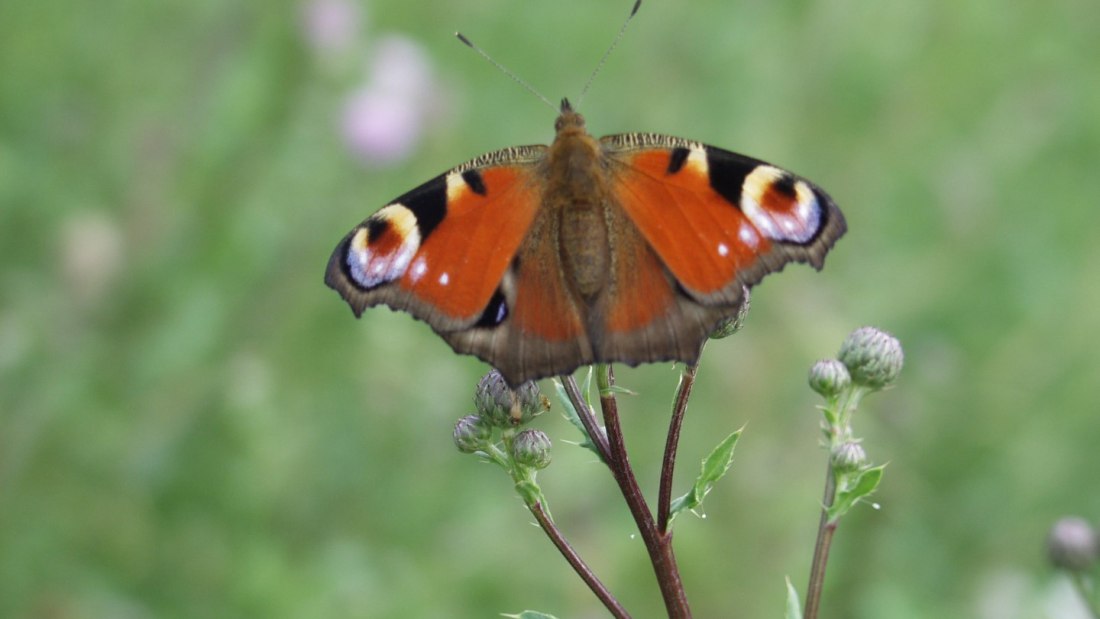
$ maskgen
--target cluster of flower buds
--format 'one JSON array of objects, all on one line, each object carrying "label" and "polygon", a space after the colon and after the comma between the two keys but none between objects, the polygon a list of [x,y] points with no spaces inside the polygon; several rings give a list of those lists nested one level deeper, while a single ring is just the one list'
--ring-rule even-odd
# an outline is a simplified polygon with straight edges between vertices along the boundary
[{"label": "cluster of flower buds", "polygon": [[457,423],[454,429],[453,437],[456,447],[464,453],[488,453],[495,444],[493,439],[494,431],[499,431],[512,462],[516,465],[538,470],[546,467],[550,462],[550,439],[544,432],[534,429],[516,430],[548,410],[550,406],[548,398],[542,394],[535,382],[527,382],[514,389],[510,387],[498,371],[492,370],[479,381],[474,398],[476,414],[463,417]]},{"label": "cluster of flower buds", "polygon": [[837,359],[828,359],[816,362],[809,373],[809,384],[814,391],[828,398],[835,397],[853,385],[876,391],[892,384],[900,374],[904,361],[904,355],[899,341],[891,334],[872,327],[862,327],[852,332],[843,342]]}]

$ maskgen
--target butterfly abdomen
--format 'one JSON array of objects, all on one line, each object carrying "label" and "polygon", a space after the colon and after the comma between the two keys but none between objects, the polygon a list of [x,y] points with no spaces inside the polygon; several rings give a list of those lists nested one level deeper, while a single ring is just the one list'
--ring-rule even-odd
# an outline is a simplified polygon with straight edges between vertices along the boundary
[{"label": "butterfly abdomen", "polygon": [[584,305],[591,306],[607,286],[611,265],[611,251],[608,226],[605,172],[600,164],[600,149],[598,143],[584,131],[581,123],[560,131],[548,154],[547,163],[548,175],[544,209],[556,219],[558,253],[565,281]]}]

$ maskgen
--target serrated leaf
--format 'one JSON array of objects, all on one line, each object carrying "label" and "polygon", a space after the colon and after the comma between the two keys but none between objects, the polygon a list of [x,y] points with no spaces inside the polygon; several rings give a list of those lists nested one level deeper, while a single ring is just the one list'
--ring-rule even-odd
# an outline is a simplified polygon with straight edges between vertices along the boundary
[{"label": "serrated leaf", "polygon": [[829,521],[834,522],[845,515],[853,506],[876,490],[880,482],[886,465],[881,465],[861,471],[856,478],[845,484],[843,488],[839,488],[833,503],[827,510],[827,517]]},{"label": "serrated leaf", "polygon": [[700,473],[689,492],[673,500],[670,506],[669,525],[683,511],[697,508],[702,502],[717,481],[721,479],[729,469],[732,463],[734,449],[743,429],[739,429],[728,436],[720,443],[712,451],[702,462]]},{"label": "serrated leaf", "polygon": [[[560,379],[554,378],[553,382],[557,395],[562,405],[563,414],[569,422],[581,432],[583,440],[577,444],[582,448],[589,450],[599,458],[600,455],[590,437],[579,416]],[[584,387],[580,393],[587,394],[589,385],[591,378],[591,371],[589,371]]]},{"label": "serrated leaf", "polygon": [[799,594],[791,582],[789,576],[786,579],[787,599],[786,604],[785,619],[802,619],[803,616]]},{"label": "serrated leaf", "polygon": [[555,616],[537,611],[525,610],[518,614],[506,614],[502,613],[501,616],[511,619],[557,619]]}]

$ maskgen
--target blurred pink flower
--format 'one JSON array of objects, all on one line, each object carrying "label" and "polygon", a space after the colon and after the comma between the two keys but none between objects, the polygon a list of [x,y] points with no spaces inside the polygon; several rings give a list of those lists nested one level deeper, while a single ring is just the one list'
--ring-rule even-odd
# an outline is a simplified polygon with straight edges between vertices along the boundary
[{"label": "blurred pink flower", "polygon": [[420,44],[407,37],[392,34],[381,37],[373,44],[368,72],[368,85],[375,89],[394,93],[419,101],[430,94],[433,84],[433,71],[427,54]]},{"label": "blurred pink flower", "polygon": [[395,93],[380,91],[367,87],[352,94],[344,108],[342,123],[342,132],[345,141],[351,151],[369,165],[383,165],[397,162],[407,158],[419,140],[422,129],[422,122],[415,103]]},{"label": "blurred pink flower", "polygon": [[320,53],[335,54],[349,50],[353,45],[361,29],[362,15],[361,5],[350,0],[307,0],[304,5],[302,15],[304,36],[308,44]]},{"label": "blurred pink flower", "polygon": [[441,93],[428,56],[420,44],[409,38],[398,35],[386,35],[372,45],[366,84],[350,94],[344,106],[341,122],[341,131],[348,148],[367,165],[380,166],[401,162],[409,157],[432,122],[440,116]]}]

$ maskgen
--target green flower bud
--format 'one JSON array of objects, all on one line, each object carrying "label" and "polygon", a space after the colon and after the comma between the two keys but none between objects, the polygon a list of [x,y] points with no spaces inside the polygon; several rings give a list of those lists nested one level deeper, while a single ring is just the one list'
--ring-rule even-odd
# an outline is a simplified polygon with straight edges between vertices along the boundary
[{"label": "green flower bud", "polygon": [[1055,567],[1075,572],[1082,572],[1092,569],[1100,555],[1100,542],[1094,529],[1087,521],[1078,517],[1065,517],[1056,522],[1048,535],[1047,544],[1048,555],[1051,562]]},{"label": "green flower bud", "polygon": [[491,436],[492,428],[484,423],[480,418],[474,415],[470,415],[459,419],[454,428],[453,437],[456,446],[462,453],[473,453],[482,449]]},{"label": "green flower bud", "polygon": [[837,359],[827,359],[816,362],[811,368],[808,381],[811,388],[820,395],[827,397],[835,396],[849,387],[851,383],[851,377],[846,366]]},{"label": "green flower bud", "polygon": [[551,442],[548,436],[542,431],[533,429],[528,429],[520,432],[514,437],[512,444],[512,452],[513,458],[517,464],[537,469],[543,469],[551,463]]},{"label": "green flower bud", "polygon": [[890,334],[872,327],[862,327],[852,332],[843,343],[838,356],[839,360],[846,366],[854,383],[875,390],[880,389],[893,383],[899,374],[903,365],[904,357],[902,349],[897,339]]},{"label": "green flower bud", "polygon": [[867,465],[867,456],[865,451],[861,444],[857,441],[847,441],[837,446],[831,454],[831,462],[834,469],[840,472],[849,473],[853,473],[858,471]]},{"label": "green flower bud", "polygon": [[534,381],[528,381],[514,390],[508,386],[502,375],[495,368],[480,380],[475,393],[475,405],[479,417],[491,426],[503,428],[519,426],[527,423],[550,408],[549,400],[543,395]]},{"label": "green flower bud", "polygon": [[710,339],[720,339],[731,336],[742,328],[750,308],[750,293],[748,287],[742,287],[743,295],[741,300],[737,306],[736,313],[721,320],[712,331],[710,334]]}]

